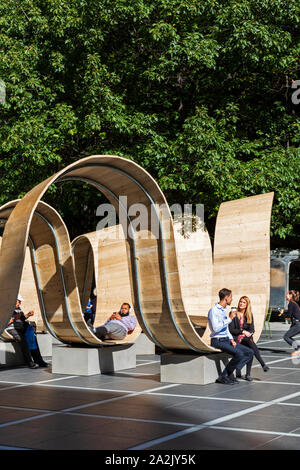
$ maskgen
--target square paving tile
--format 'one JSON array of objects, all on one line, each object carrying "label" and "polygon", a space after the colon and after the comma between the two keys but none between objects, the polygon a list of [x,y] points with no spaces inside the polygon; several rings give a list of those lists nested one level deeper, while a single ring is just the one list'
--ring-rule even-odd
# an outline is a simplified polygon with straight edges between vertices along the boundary
[{"label": "square paving tile", "polygon": [[9,390],[0,390],[0,401],[1,405],[25,408],[36,408],[44,410],[59,410],[75,406],[83,405],[87,403],[97,402],[96,401],[109,399],[113,397],[120,396],[120,394],[111,392],[104,392],[79,390],[59,389],[49,387],[29,386],[23,388],[15,389],[15,391]]},{"label": "square paving tile", "polygon": [[186,417],[182,415],[182,413],[178,411],[181,404],[192,401],[196,402],[197,399],[191,399],[176,397],[154,396],[150,395],[141,395],[127,398],[109,403],[92,406],[78,411],[78,413],[85,413],[106,416],[123,417],[150,420],[178,422],[182,422],[182,416],[186,423]]},{"label": "square paving tile", "polygon": [[48,429],[47,425],[46,418],[42,418],[35,421],[29,421],[19,424],[11,425],[0,429],[0,441],[1,445],[12,446],[17,446],[30,449],[39,448],[37,445],[41,440],[55,439],[60,442],[67,433],[69,432],[59,428],[53,429]]},{"label": "square paving tile", "polygon": [[17,386],[11,383],[6,383],[2,384],[4,383],[0,384],[0,390],[2,389],[13,388]]},{"label": "square paving tile", "polygon": [[225,418],[226,416],[246,410],[252,407],[254,405],[244,402],[238,402],[232,401],[228,402],[220,401],[214,401],[202,399],[195,400],[184,403],[180,404],[176,409],[176,414],[179,416],[188,418],[187,422],[198,424],[208,422],[215,419],[220,418]]},{"label": "square paving tile", "polygon": [[[295,385],[292,386],[287,384],[279,385],[275,385],[271,383],[264,382],[264,383],[256,382],[258,383],[252,382],[241,388],[241,385],[231,386],[220,385],[223,389],[220,388],[220,393],[218,393],[214,396],[220,397],[241,398],[247,400],[270,401],[290,394],[299,391],[299,386]],[[226,389],[223,387],[227,387]]]},{"label": "square paving tile", "polygon": [[274,405],[250,413],[221,423],[225,427],[243,428],[247,429],[268,431],[283,432],[283,433],[290,432],[300,427],[300,411],[294,406],[294,413],[290,410],[285,409],[290,407]]},{"label": "square paving tile", "polygon": [[[285,403],[288,403],[293,404],[300,405],[300,395],[298,396],[297,396],[293,398],[286,400],[282,401]],[[299,390],[300,392],[300,389]]]},{"label": "square paving tile", "polygon": [[[30,369],[27,367],[17,367],[10,369],[5,369],[1,370],[0,383],[7,382],[20,382],[29,383],[41,381],[48,380],[55,378],[51,372],[51,368],[46,368]],[[57,377],[63,377],[61,374]]]},{"label": "square paving tile", "polygon": [[175,432],[179,429],[177,426],[169,425],[160,425],[153,423],[140,423],[129,421],[108,420],[96,418],[90,418],[85,416],[55,415],[52,416],[6,428],[5,430],[0,428],[0,439],[1,445],[13,446],[17,444],[19,446],[34,449],[51,449],[56,450],[79,449],[116,449],[120,450]]},{"label": "square paving tile", "polygon": [[110,382],[105,384],[102,388],[113,389],[127,389],[138,392],[150,390],[151,389],[164,387],[167,384],[160,383],[157,375],[156,379],[151,376],[143,377],[145,376],[131,375],[124,375],[119,374],[114,376]]},{"label": "square paving tile", "polygon": [[212,397],[222,397],[224,394],[227,398],[228,391],[230,393],[238,387],[241,395],[242,390],[248,389],[250,384],[247,382],[242,382],[238,385],[230,386],[219,384],[214,383],[206,385],[197,385],[179,384],[178,383],[176,387],[168,389],[169,388],[163,389],[158,391],[158,393],[166,395],[178,394],[187,395],[193,395],[196,397],[203,397],[207,396]]},{"label": "square paving tile", "polygon": [[295,384],[299,384],[300,386],[300,370],[294,369],[296,370],[286,370],[282,369],[281,371],[277,370],[277,376],[275,380],[274,380],[272,376],[271,381],[277,381],[287,383]]},{"label": "square paving tile", "polygon": [[[111,388],[112,389],[120,389],[122,384],[109,375],[102,375],[99,374],[91,376],[78,376],[74,377],[72,376],[63,378],[65,380],[57,380],[48,384],[56,386],[59,388],[66,388],[70,387],[70,388],[86,390],[90,388],[91,389],[95,388],[98,389],[106,388],[107,389]],[[119,386],[117,387],[117,383]]]},{"label": "square paving tile", "polygon": [[38,411],[24,410],[13,409],[9,408],[2,408],[1,406],[0,411],[0,424],[3,424],[9,422],[13,422],[19,420],[25,419],[30,417],[39,415],[42,414]]},{"label": "square paving tile", "polygon": [[264,444],[259,446],[254,450],[269,450],[267,451],[274,450],[295,450],[299,451],[300,447],[300,439],[299,437],[281,436],[283,437],[279,436],[278,437],[274,437]]},{"label": "square paving tile", "polygon": [[153,446],[147,448],[147,450],[174,450],[172,449],[181,450],[251,450],[260,445],[266,444],[274,436],[266,434],[259,434],[230,431],[225,431],[216,429],[204,428],[204,429],[170,440],[166,442],[158,443]]},{"label": "square paving tile", "polygon": [[234,402],[226,403],[224,407],[223,402],[212,402],[195,398],[155,396],[149,395],[145,395],[129,398],[125,398],[119,401],[105,404],[92,406],[78,411],[78,413],[85,413],[103,416],[118,416],[126,418],[131,418],[188,424],[200,424],[213,419],[245,409],[249,406],[247,403]]}]

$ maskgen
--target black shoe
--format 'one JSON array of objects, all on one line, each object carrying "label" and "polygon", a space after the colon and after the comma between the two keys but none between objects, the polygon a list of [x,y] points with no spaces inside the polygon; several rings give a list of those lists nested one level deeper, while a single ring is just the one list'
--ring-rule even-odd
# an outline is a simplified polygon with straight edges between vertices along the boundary
[{"label": "black shoe", "polygon": [[249,375],[245,375],[244,379],[246,379],[244,380],[251,382],[249,381],[253,381],[253,378]]},{"label": "black shoe", "polygon": [[33,362],[32,362],[28,364],[28,367],[32,369],[40,368],[39,367],[39,365]]},{"label": "black shoe", "polygon": [[229,379],[233,382],[235,383],[233,384],[239,384],[239,382],[233,374],[229,376]]},{"label": "black shoe", "polygon": [[233,385],[236,383],[227,376],[220,376],[220,378],[219,376],[217,380],[216,378],[216,383],[231,385]]},{"label": "black shoe", "polygon": [[263,368],[264,372],[270,371],[269,370],[270,368],[266,365],[264,365]]},{"label": "black shoe", "polygon": [[48,363],[44,362],[38,364],[40,368],[41,367],[47,367],[50,365]]}]

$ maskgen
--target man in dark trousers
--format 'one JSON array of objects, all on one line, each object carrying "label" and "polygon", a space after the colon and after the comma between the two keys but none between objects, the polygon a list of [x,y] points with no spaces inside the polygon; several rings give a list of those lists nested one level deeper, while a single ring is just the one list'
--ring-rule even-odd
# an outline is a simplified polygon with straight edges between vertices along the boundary
[{"label": "man in dark trousers", "polygon": [[95,287],[93,291],[93,292],[88,302],[88,304],[84,313],[84,318],[86,322],[87,322],[89,326],[93,326],[94,324],[96,312],[97,304],[97,291]]},{"label": "man in dark trousers", "polygon": [[22,296],[19,294],[17,298],[15,310],[14,310],[11,318],[9,321],[8,326],[6,330],[20,345],[23,355],[25,362],[28,366],[30,368],[34,369],[40,367],[47,367],[48,365],[43,359],[41,355],[35,335],[30,324],[26,320],[35,314],[32,310],[26,314],[21,310],[21,303],[23,300]]},{"label": "man in dark trousers", "polygon": [[111,339],[120,340],[125,338],[127,334],[132,334],[137,324],[137,320],[135,316],[130,315],[131,307],[129,303],[125,302],[121,305],[119,312],[114,312],[105,323],[105,324],[95,328],[89,326],[91,330],[100,340]]},{"label": "man in dark trousers", "polygon": [[219,291],[219,302],[215,304],[215,306],[210,309],[208,313],[208,322],[211,333],[211,346],[217,349],[219,349],[229,354],[233,357],[227,365],[222,373],[216,381],[218,383],[232,385],[238,382],[233,373],[235,369],[241,370],[247,362],[253,358],[253,351],[245,346],[235,342],[229,330],[228,326],[232,320],[226,315],[226,306],[230,305],[232,301],[232,292],[228,289],[224,288]]}]

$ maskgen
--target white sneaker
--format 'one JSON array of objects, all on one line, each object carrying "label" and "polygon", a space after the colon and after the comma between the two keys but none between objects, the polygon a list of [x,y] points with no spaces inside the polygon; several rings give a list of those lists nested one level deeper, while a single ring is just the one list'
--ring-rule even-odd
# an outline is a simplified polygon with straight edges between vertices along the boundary
[{"label": "white sneaker", "polygon": [[293,356],[300,355],[300,349],[298,349],[294,351],[290,354]]}]

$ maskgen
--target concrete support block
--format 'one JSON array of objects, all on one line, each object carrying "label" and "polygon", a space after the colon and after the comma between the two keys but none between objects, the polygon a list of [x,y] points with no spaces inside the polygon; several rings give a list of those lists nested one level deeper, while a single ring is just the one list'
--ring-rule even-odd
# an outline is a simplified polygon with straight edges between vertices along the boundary
[{"label": "concrete support block", "polygon": [[141,333],[135,342],[136,348],[136,354],[139,355],[154,355],[155,353],[155,344],[148,338],[146,334],[142,333]]},{"label": "concrete support block", "polygon": [[86,376],[107,373],[136,367],[136,348],[135,343],[131,345],[125,345],[107,346],[99,348],[94,348],[71,346],[60,346],[58,345],[53,348],[52,365],[52,373],[74,375]]},{"label": "concrete support block", "polygon": [[51,357],[52,355],[52,337],[50,334],[46,333],[37,333],[36,338],[37,336],[37,340],[42,357]]},{"label": "concrete support block", "polygon": [[[25,363],[23,355],[19,344],[15,341],[8,342],[0,341],[0,366],[4,366],[6,367],[24,365]],[[37,340],[42,357],[52,357],[52,340],[50,334],[37,333]]]},{"label": "concrete support block", "polygon": [[22,352],[18,343],[14,342],[6,342],[0,341],[0,366],[5,366],[5,367],[21,365],[25,364]]},{"label": "concrete support block", "polygon": [[197,384],[202,385],[214,383],[231,358],[226,353],[215,353],[204,355],[199,355],[169,352],[161,354],[161,361],[160,372],[161,376],[160,381],[165,382],[185,384]]}]

